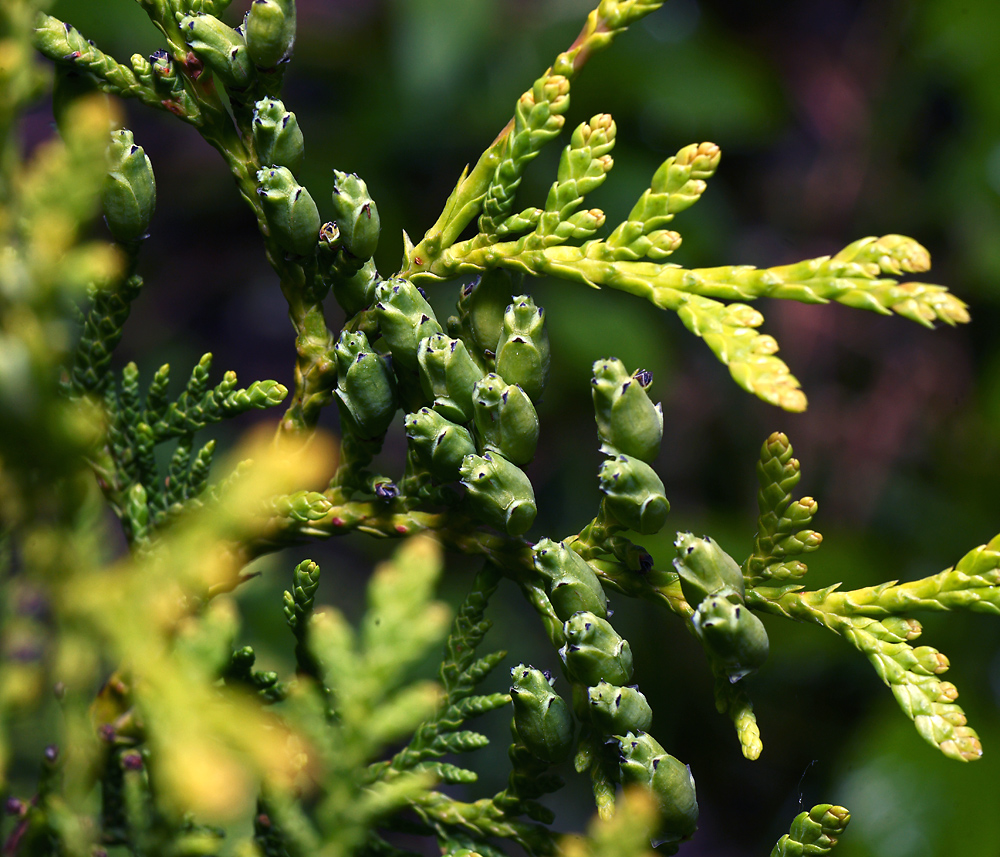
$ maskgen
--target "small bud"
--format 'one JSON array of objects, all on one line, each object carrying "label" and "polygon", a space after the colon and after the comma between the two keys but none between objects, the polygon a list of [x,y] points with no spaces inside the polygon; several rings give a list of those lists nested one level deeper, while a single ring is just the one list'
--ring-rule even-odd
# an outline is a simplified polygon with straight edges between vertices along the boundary
[{"label": "small bud", "polygon": [[916,660],[918,665],[915,671],[919,674],[932,675],[938,675],[948,670],[950,665],[948,658],[937,650],[929,646],[921,646],[913,649],[912,653]]},{"label": "small bud", "polygon": [[607,598],[598,578],[591,567],[581,556],[561,542],[556,542],[549,539],[541,539],[532,550],[534,567],[545,580],[547,593],[557,616],[566,622],[575,612],[588,611],[603,618],[607,617]]},{"label": "small bud", "polygon": [[296,17],[294,0],[253,0],[245,18],[244,26],[249,56],[255,66],[262,69],[272,69],[289,56],[295,41]]},{"label": "small bud", "polygon": [[468,430],[451,422],[436,412],[426,407],[406,416],[404,425],[410,446],[420,462],[424,464],[437,479],[450,482],[458,480],[463,461],[466,457],[475,453],[475,445]]},{"label": "small bud", "polygon": [[109,172],[102,187],[101,198],[105,219],[114,239],[123,242],[136,241],[144,236],[148,229],[156,203],[156,186],[151,164],[142,147],[135,145],[131,131],[120,130],[113,133],[108,152]]},{"label": "small bud", "polygon": [[416,370],[418,366],[417,353],[419,341],[425,337],[443,332],[429,303],[412,283],[404,280],[386,280],[377,287],[375,294],[377,315],[380,330],[387,343],[395,362],[407,369]]},{"label": "small bud", "polygon": [[697,829],[698,808],[694,780],[688,767],[674,757],[666,753],[654,738],[642,732],[628,734],[618,739],[621,756],[620,763],[621,777],[623,785],[637,784],[645,786],[651,790],[660,812],[660,822],[655,838],[665,843],[673,845],[690,838]]},{"label": "small bud", "polygon": [[518,738],[532,754],[549,763],[559,762],[567,758],[572,746],[574,726],[569,706],[551,687],[550,682],[542,671],[521,664],[511,670],[513,684],[510,690],[514,711],[514,723]]},{"label": "small bud", "polygon": [[285,110],[283,103],[277,99],[263,98],[255,104],[252,126],[253,140],[261,166],[286,166],[293,174],[297,174],[304,156],[304,139],[294,113]]},{"label": "small bud", "polygon": [[489,374],[475,384],[472,395],[473,415],[477,435],[484,450],[498,452],[513,463],[523,465],[531,461],[536,450],[539,431],[539,423],[537,413],[528,396],[518,385],[508,385],[498,374]]},{"label": "small bud", "polygon": [[589,709],[593,722],[607,735],[623,735],[627,733],[648,730],[652,722],[652,711],[644,695],[633,686],[619,687],[602,680],[596,685],[588,689]]},{"label": "small bud", "polygon": [[614,685],[624,686],[632,676],[633,662],[631,650],[627,641],[620,637],[608,621],[590,612],[580,611],[563,624],[567,643],[558,650],[568,673],[574,681],[590,686],[596,686],[602,679]]},{"label": "small bud", "polygon": [[533,522],[537,512],[533,490],[527,476],[519,468],[497,453],[486,452],[483,456],[470,454],[463,460],[460,471],[463,485],[467,488],[470,505],[485,522],[514,536],[524,534]]},{"label": "small bud", "polygon": [[364,438],[375,438],[384,434],[391,423],[397,408],[394,377],[385,358],[371,349],[366,336],[363,332],[352,333],[344,329],[334,348],[338,369],[336,396],[342,417],[357,436]]},{"label": "small bud", "polygon": [[273,238],[289,253],[302,256],[311,254],[316,249],[321,222],[317,206],[308,191],[296,182],[290,170],[286,167],[279,166],[262,169],[256,175],[259,186],[258,193],[261,197],[265,217]]},{"label": "small bud", "polygon": [[648,372],[640,370],[630,377],[621,361],[615,358],[596,361],[593,366],[592,393],[599,436],[603,442],[616,451],[652,464],[658,454],[663,433],[663,419],[661,406],[653,404],[646,391],[651,379]]},{"label": "small bud", "polygon": [[199,58],[225,84],[236,89],[246,88],[253,79],[254,71],[243,36],[214,16],[207,14],[181,15],[179,26],[184,39]]},{"label": "small bud", "polygon": [[767,634],[760,619],[746,607],[738,593],[733,589],[725,587],[702,601],[691,618],[696,634],[733,683],[760,668],[768,657],[769,645]]},{"label": "small bud", "polygon": [[650,466],[638,459],[620,455],[604,462],[599,471],[600,489],[605,495],[605,506],[622,525],[642,534],[650,535],[659,531],[665,523],[670,506],[665,497],[665,490],[662,482]]},{"label": "small bud", "polygon": [[496,351],[496,372],[509,384],[518,384],[535,403],[540,398],[547,380],[549,368],[549,342],[544,323],[544,310],[536,306],[531,298],[525,295],[514,298],[512,304],[507,307],[503,320],[501,334]]},{"label": "small bud", "polygon": [[454,422],[470,422],[473,417],[473,388],[482,376],[482,372],[470,356],[463,341],[440,334],[435,334],[421,340],[418,345],[417,357],[419,366],[421,386],[425,396],[433,401],[432,408]]},{"label": "small bud", "polygon": [[332,197],[336,221],[341,234],[344,249],[362,263],[370,259],[376,249],[380,232],[380,219],[377,207],[368,192],[365,182],[356,175],[334,170],[336,182]]},{"label": "small bud", "polygon": [[709,536],[698,538],[689,533],[679,533],[674,542],[678,555],[673,564],[679,575],[683,593],[690,606],[696,608],[709,595],[724,587],[728,587],[736,591],[740,598],[744,597],[745,585],[741,567]]},{"label": "small bud", "polygon": [[613,147],[616,134],[616,126],[610,114],[596,114],[589,121],[578,126],[573,132],[570,145],[575,149],[589,148],[591,158],[598,158],[608,154]]}]

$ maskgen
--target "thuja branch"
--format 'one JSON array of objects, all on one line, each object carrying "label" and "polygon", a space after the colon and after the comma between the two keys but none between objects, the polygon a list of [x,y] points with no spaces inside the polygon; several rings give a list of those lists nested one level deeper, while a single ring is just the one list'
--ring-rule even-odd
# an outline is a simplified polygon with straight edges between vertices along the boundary
[{"label": "thuja branch", "polygon": [[[406,264],[399,276],[408,277],[432,267],[441,253],[453,244],[466,227],[478,215],[497,170],[508,155],[516,123],[516,117],[511,119],[481,156],[471,172],[466,168],[437,220],[417,246],[406,248]],[[629,25],[660,8],[664,0],[602,0],[597,9],[591,11],[582,30],[569,48],[558,56],[553,64],[539,80],[557,84],[561,78],[567,85],[562,94],[568,91],[568,84],[580,71],[593,54],[609,46],[615,37],[625,31]],[[518,105],[535,106],[540,101],[538,88],[524,93]]]}]

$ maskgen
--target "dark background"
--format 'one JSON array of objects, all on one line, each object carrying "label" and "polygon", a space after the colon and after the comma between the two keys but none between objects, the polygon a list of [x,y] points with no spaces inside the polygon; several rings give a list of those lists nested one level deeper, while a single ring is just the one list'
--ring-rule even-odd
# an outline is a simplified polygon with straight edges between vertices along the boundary
[{"label": "dark background", "polygon": [[[972,307],[972,325],[930,332],[910,322],[842,308],[767,301],[757,304],[811,401],[806,414],[787,415],[743,393],[706,348],[673,317],[631,297],[557,282],[530,284],[549,320],[554,366],[541,413],[542,445],[530,472],[541,507],[532,538],[578,531],[595,511],[597,452],[588,381],[592,360],[612,354],[653,371],[667,426],[658,467],[674,509],[666,532],[646,543],[664,567],[676,529],[710,533],[741,561],[755,535],[755,461],[761,441],[774,429],[788,432],[804,470],[799,492],[818,498],[824,546],[810,561],[812,588],[843,580],[848,588],[938,572],[1000,530],[1000,339],[1000,9],[993,0],[726,3],[719,0],[672,0],[593,60],[573,88],[569,127],[600,111],[613,113],[619,129],[613,174],[590,200],[615,223],[625,215],[662,159],[688,143],[711,139],[723,148],[722,165],[703,200],[674,223],[686,240],[674,260],[689,266],[746,263],[769,266],[832,253],[861,236],[899,232],[919,239],[935,258],[929,281],[946,284]],[[656,738],[695,770],[703,828],[682,854],[764,855],[797,812],[819,802],[843,802],[855,817],[837,853],[843,857],[925,857],[1000,853],[1000,815],[990,810],[1000,783],[1000,623],[992,616],[927,617],[922,641],[947,653],[970,722],[984,739],[985,758],[968,766],[949,761],[921,740],[863,657],[821,629],[768,619],[772,657],[751,683],[766,749],[755,764],[742,759],[729,721],[715,714],[707,666],[698,645],[664,612],[616,599],[616,622],[635,649],[638,682],[654,706]],[[378,202],[384,227],[377,260],[383,275],[397,269],[404,227],[416,241],[436,216],[463,165],[474,160],[510,116],[515,99],[574,38],[589,8],[588,0],[299,0],[299,39],[283,99],[307,134],[306,184],[327,216],[333,167],[361,174]],[[129,102],[128,121],[158,174],[159,203],[140,269],[148,278],[120,355],[138,362],[146,379],[165,360],[182,376],[204,350],[216,354],[216,371],[233,368],[245,384],[260,377],[291,381],[294,348],[285,306],[246,210],[217,154],[174,118]],[[256,640],[265,664],[288,664],[290,637],[282,632],[280,594],[296,561],[311,555],[325,567],[320,599],[357,615],[367,569],[392,546],[359,537],[270,557],[244,593],[246,638]],[[158,34],[132,0],[57,0],[52,11],[122,60],[160,48]],[[514,591],[500,590],[492,643],[512,650],[509,661],[558,668],[529,609]],[[586,785],[566,771],[571,786],[551,800],[564,829],[581,829],[590,813]],[[506,722],[483,723],[494,738],[475,797],[501,787],[506,774]],[[559,156],[554,146],[527,173],[521,200],[541,202]],[[458,602],[474,568],[460,559],[451,563],[441,596]],[[402,466],[403,434],[397,430],[384,455],[386,473]],[[456,288],[446,284],[430,295],[444,317]],[[28,116],[28,136],[47,134],[49,113]],[[247,4],[236,1],[227,16],[235,25]]]}]

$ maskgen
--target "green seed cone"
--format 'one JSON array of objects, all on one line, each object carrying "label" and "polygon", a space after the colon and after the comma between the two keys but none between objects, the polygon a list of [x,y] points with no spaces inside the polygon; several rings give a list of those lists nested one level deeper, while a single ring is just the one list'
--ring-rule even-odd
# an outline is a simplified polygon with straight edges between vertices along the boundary
[{"label": "green seed cone", "polygon": [[709,536],[698,538],[689,533],[679,533],[674,542],[678,555],[673,564],[679,575],[684,596],[692,608],[697,608],[704,598],[725,586],[735,590],[740,598],[744,597],[745,585],[741,567]]},{"label": "green seed cone", "polygon": [[294,113],[285,110],[283,103],[277,99],[263,98],[255,104],[252,125],[253,141],[261,166],[283,166],[288,168],[295,176],[298,172],[304,157],[304,139]]},{"label": "green seed cone", "polygon": [[674,845],[690,838],[697,829],[698,809],[694,780],[688,767],[665,751],[652,737],[643,732],[631,733],[617,739],[621,754],[620,763],[621,777],[623,785],[638,784],[650,788],[660,810],[660,824],[655,838],[665,844]]},{"label": "green seed cone", "polygon": [[619,687],[604,681],[588,689],[589,710],[593,721],[606,735],[623,735],[627,733],[648,730],[652,722],[652,711],[644,695],[634,686]]},{"label": "green seed cone", "polygon": [[769,648],[768,636],[760,619],[748,609],[736,591],[726,587],[703,600],[692,617],[692,623],[698,637],[717,663],[724,669],[730,681],[734,683],[760,668],[767,659]]},{"label": "green seed cone", "polygon": [[[333,291],[334,297],[349,317],[372,305],[375,299],[375,291],[380,281],[374,263],[369,260],[357,273],[346,278],[339,277],[333,280]],[[319,246],[321,254],[339,248],[339,233],[335,224],[327,221],[321,228]]]},{"label": "green seed cone", "polygon": [[467,488],[470,505],[485,522],[512,535],[520,535],[527,531],[533,522],[537,512],[533,490],[527,476],[519,468],[497,453],[488,452],[481,456],[472,454],[465,457],[460,470],[463,484]]},{"label": "green seed cone", "polygon": [[539,423],[537,413],[529,397],[518,385],[508,385],[498,374],[488,374],[475,384],[472,395],[473,417],[477,436],[484,451],[496,451],[515,464],[522,465],[529,463],[535,455],[539,433]]},{"label": "green seed cone", "polygon": [[371,258],[377,247],[380,231],[380,218],[376,204],[368,192],[365,182],[356,175],[334,170],[336,182],[332,197],[334,209],[334,217],[340,230],[344,249],[362,263]]},{"label": "green seed cone", "polygon": [[662,482],[650,466],[641,460],[619,455],[604,462],[599,471],[600,489],[605,495],[605,506],[623,526],[645,535],[654,534],[664,526],[670,506],[665,497],[665,490]]},{"label": "green seed cone", "polygon": [[434,334],[419,341],[417,354],[421,385],[425,396],[433,401],[432,408],[454,422],[470,422],[473,417],[473,388],[482,376],[482,372],[469,354],[463,341],[440,334]]},{"label": "green seed cone", "polygon": [[569,706],[551,687],[550,681],[542,671],[521,664],[511,670],[512,684],[510,692],[514,710],[514,725],[519,739],[532,754],[549,763],[557,763],[567,758],[572,747],[574,724]]},{"label": "green seed cone", "polygon": [[154,211],[156,199],[156,186],[151,164],[143,149],[134,144],[132,131],[120,130],[113,133],[108,152],[109,171],[102,188],[101,199],[106,222],[115,239],[122,242],[136,241],[146,234]]},{"label": "green seed cone", "polygon": [[415,371],[418,367],[417,353],[419,341],[425,337],[443,332],[430,305],[417,288],[411,282],[396,279],[383,281],[375,291],[377,317],[381,332],[392,354],[394,361],[404,368]]},{"label": "green seed cone", "polygon": [[254,71],[246,43],[240,33],[212,15],[208,14],[181,15],[179,26],[184,39],[202,62],[226,85],[236,89],[246,88],[253,79]]},{"label": "green seed cone", "polygon": [[544,321],[544,310],[536,306],[530,296],[523,295],[514,298],[504,313],[500,338],[496,350],[496,372],[509,384],[518,384],[535,403],[539,400],[547,380],[549,368],[549,343]]},{"label": "green seed cone", "polygon": [[308,191],[296,182],[290,170],[281,166],[262,169],[257,172],[258,193],[261,197],[265,217],[273,238],[289,253],[302,256],[309,255],[316,249],[321,222],[317,206]]},{"label": "green seed cone", "polygon": [[632,676],[633,662],[631,650],[627,641],[620,637],[608,621],[591,612],[581,611],[570,617],[563,626],[567,641],[559,651],[568,673],[574,681],[590,686],[595,686],[602,680],[621,686],[626,684]]},{"label": "green seed cone", "polygon": [[541,539],[532,550],[534,568],[545,578],[547,594],[559,620],[566,621],[576,612],[585,611],[593,613],[602,618],[607,617],[607,598],[598,578],[591,567],[581,556],[561,542],[556,542],[549,539]]},{"label": "green seed cone", "polygon": [[336,395],[342,418],[359,437],[369,439],[378,437],[385,433],[391,423],[397,408],[394,378],[385,358],[371,350],[366,335],[362,332],[354,333],[344,330],[334,348],[338,371]]},{"label": "green seed cone", "polygon": [[435,478],[444,481],[455,481],[459,479],[464,458],[475,454],[475,446],[468,430],[451,422],[433,410],[425,407],[407,416],[404,424],[410,447]]},{"label": "green seed cone", "polygon": [[486,367],[492,368],[503,327],[504,314],[511,301],[513,285],[510,272],[494,268],[485,272],[461,289],[457,307],[458,311],[458,329],[472,356]]},{"label": "green seed cone", "polygon": [[658,454],[663,434],[663,420],[661,407],[652,403],[645,389],[651,379],[650,373],[640,370],[630,376],[621,362],[615,358],[596,361],[593,367],[592,391],[599,436],[603,443],[615,451],[652,464]]},{"label": "green seed cone", "polygon": [[295,42],[296,16],[294,0],[253,0],[245,18],[244,26],[249,56],[254,65],[263,69],[272,69],[289,56]]}]

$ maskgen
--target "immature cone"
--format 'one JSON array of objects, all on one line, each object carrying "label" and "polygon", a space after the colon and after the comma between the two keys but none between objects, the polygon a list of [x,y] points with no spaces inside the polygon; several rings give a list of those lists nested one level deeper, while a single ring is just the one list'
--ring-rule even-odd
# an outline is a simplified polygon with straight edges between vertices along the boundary
[{"label": "immature cone", "polygon": [[296,182],[288,167],[271,167],[257,171],[258,193],[261,197],[264,214],[272,236],[287,252],[302,256],[311,254],[316,248],[321,223],[317,206],[308,191]]},{"label": "immature cone", "polygon": [[417,351],[420,340],[430,335],[443,333],[431,307],[415,285],[407,280],[385,280],[375,289],[376,311],[379,327],[396,363],[407,369],[416,370],[418,366]]},{"label": "immature cone", "polygon": [[366,336],[363,332],[353,333],[344,329],[334,348],[338,369],[336,395],[342,418],[357,436],[368,439],[376,438],[385,433],[391,423],[397,408],[394,378],[385,358],[371,349]]},{"label": "immature cone", "polygon": [[701,602],[693,615],[692,622],[696,634],[718,665],[722,667],[730,681],[734,683],[760,668],[767,659],[769,648],[768,636],[760,619],[746,607],[738,593],[727,587],[718,591]]},{"label": "immature cone", "polygon": [[497,453],[488,452],[483,455],[469,455],[465,457],[460,470],[470,504],[475,511],[485,522],[514,536],[522,534],[528,530],[533,522],[537,512],[533,490],[527,476],[516,466]]},{"label": "immature cone", "polygon": [[578,554],[563,543],[543,538],[532,550],[534,568],[545,580],[547,593],[557,616],[564,622],[579,611],[588,611],[605,619],[607,615],[607,598],[598,578],[589,564]]},{"label": "immature cone", "polygon": [[294,114],[286,110],[280,99],[264,98],[255,103],[252,125],[253,141],[261,166],[283,166],[288,168],[293,174],[297,174],[304,157],[304,137]]},{"label": "immature cone", "polygon": [[634,686],[619,687],[602,680],[595,686],[588,688],[589,710],[593,721],[606,735],[623,735],[629,732],[647,731],[652,723],[652,711],[644,695]]},{"label": "immature cone", "polygon": [[498,452],[516,465],[524,465],[531,461],[535,454],[539,432],[539,423],[537,413],[527,394],[517,385],[508,385],[498,374],[488,374],[474,385],[472,396],[473,416],[477,435],[484,450]]},{"label": "immature cone", "polygon": [[621,782],[625,785],[638,784],[650,789],[660,811],[660,822],[655,839],[673,846],[691,837],[697,829],[698,809],[694,780],[688,767],[665,751],[652,737],[643,732],[631,733],[619,737]]},{"label": "immature cone", "polygon": [[742,600],[746,591],[741,567],[709,536],[698,538],[689,533],[678,533],[673,545],[677,548],[678,556],[672,563],[680,576],[680,582],[685,598],[692,608],[697,608],[705,597],[725,587],[732,588]]},{"label": "immature cone", "polygon": [[663,433],[663,419],[661,405],[653,404],[645,389],[651,381],[651,374],[641,369],[631,376],[619,359],[610,358],[596,361],[593,366],[592,393],[599,435],[603,443],[614,451],[636,458],[651,464],[658,454]]},{"label": "immature cone", "polygon": [[462,341],[440,334],[434,334],[421,340],[418,345],[417,357],[419,366],[421,386],[425,396],[433,401],[432,407],[446,418],[456,422],[470,422],[473,416],[473,388],[482,376],[481,370],[471,357]]},{"label": "immature cone", "polygon": [[359,261],[364,262],[371,258],[376,249],[380,232],[380,219],[377,207],[368,192],[365,182],[356,175],[334,170],[336,182],[332,196],[334,211],[334,217],[340,230],[341,238],[345,250]]},{"label": "immature cone", "polygon": [[521,664],[511,670],[513,684],[510,690],[514,711],[514,725],[518,738],[532,754],[549,763],[557,763],[567,758],[572,746],[574,726],[569,706],[559,695],[552,690],[551,681],[542,671]]},{"label": "immature cone", "polygon": [[548,337],[544,322],[544,310],[536,306],[530,296],[523,295],[514,298],[504,313],[500,338],[496,350],[496,372],[509,384],[518,384],[533,401],[537,402],[541,396],[548,376],[550,351]]},{"label": "immature cone", "polygon": [[245,18],[244,27],[249,55],[254,65],[263,69],[272,69],[289,56],[295,41],[296,17],[294,0],[253,0]]},{"label": "immature cone", "polygon": [[253,78],[254,72],[246,44],[242,35],[214,16],[208,14],[182,15],[178,21],[182,36],[197,56],[226,85],[236,89],[242,89],[248,86]]},{"label": "immature cone", "polygon": [[[332,291],[336,300],[345,311],[349,318],[372,305],[375,298],[375,291],[380,281],[374,263],[370,260],[352,276],[334,278]],[[320,231],[319,250],[321,257],[339,249],[339,231],[332,221],[323,224]]]},{"label": "immature cone", "polygon": [[624,686],[632,676],[633,660],[629,643],[620,637],[608,621],[591,612],[582,611],[573,615],[563,624],[567,643],[558,650],[568,673],[574,681],[589,686],[596,686],[602,679],[614,685]]},{"label": "immature cone", "polygon": [[650,466],[639,459],[619,455],[604,462],[599,471],[600,490],[605,494],[605,506],[623,526],[645,535],[654,534],[664,526],[670,506],[665,497],[665,490],[662,482]]},{"label": "immature cone", "polygon": [[426,407],[406,416],[404,425],[410,446],[420,462],[429,469],[433,476],[442,481],[455,481],[459,479],[461,466],[466,457],[475,454],[475,445],[468,430],[451,422],[436,412]]},{"label": "immature cone", "polygon": [[510,272],[499,269],[492,269],[484,272],[471,282],[462,287],[457,305],[458,315],[458,325],[473,357],[485,365],[484,355],[492,359],[495,355],[503,327],[503,321],[506,308],[510,303],[512,285]]},{"label": "immature cone", "polygon": [[137,241],[146,234],[154,211],[156,199],[156,186],[151,164],[141,147],[134,144],[132,131],[120,130],[112,133],[111,143],[108,150],[109,171],[102,188],[101,199],[106,222],[114,238],[121,242]]}]

